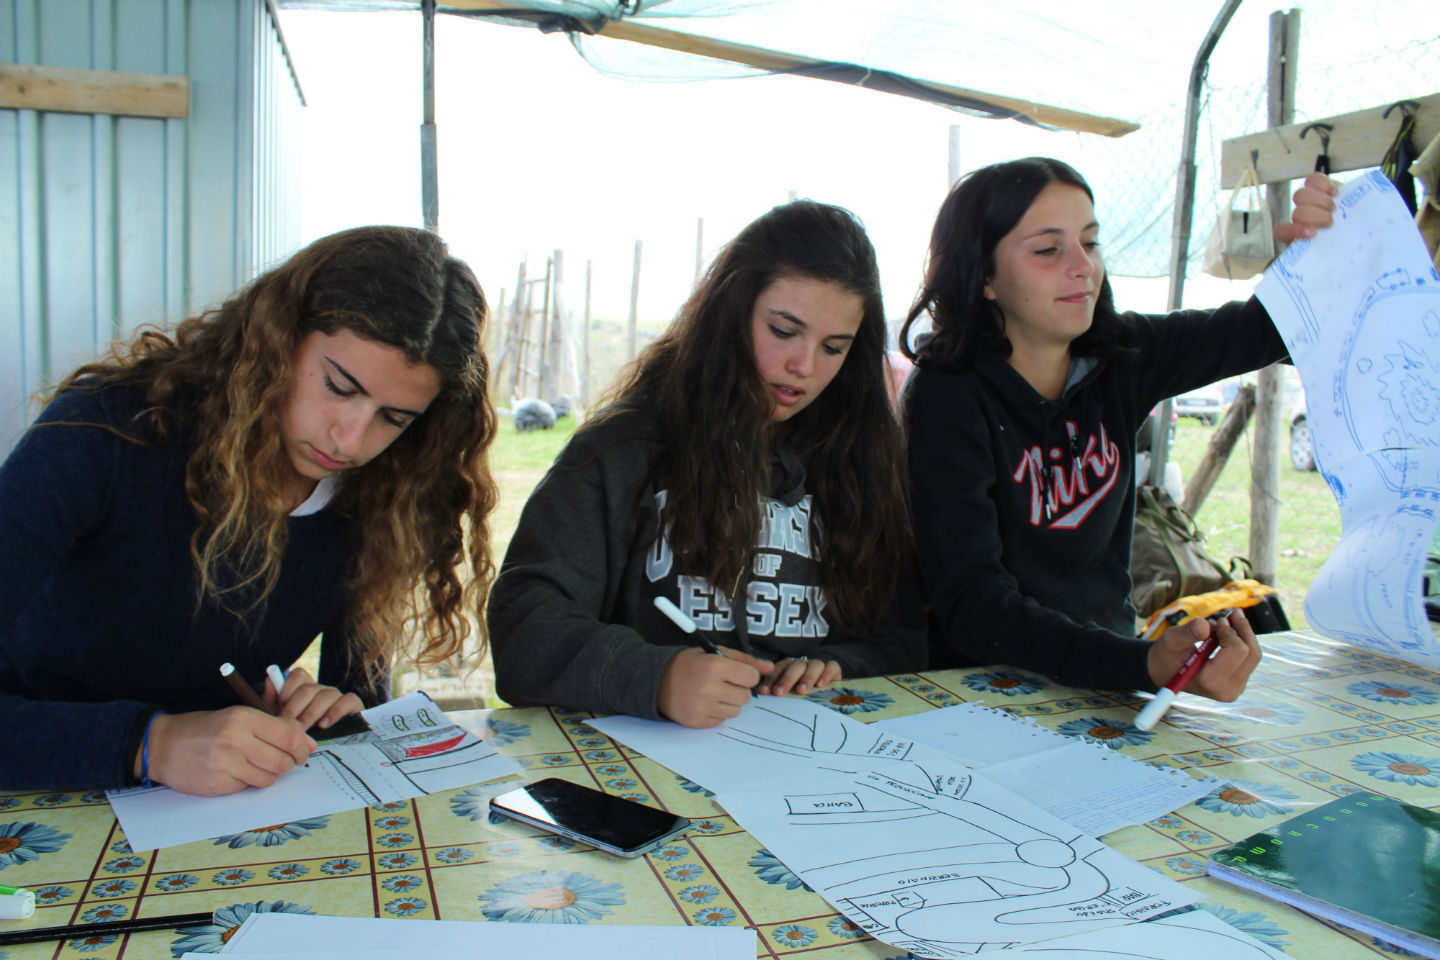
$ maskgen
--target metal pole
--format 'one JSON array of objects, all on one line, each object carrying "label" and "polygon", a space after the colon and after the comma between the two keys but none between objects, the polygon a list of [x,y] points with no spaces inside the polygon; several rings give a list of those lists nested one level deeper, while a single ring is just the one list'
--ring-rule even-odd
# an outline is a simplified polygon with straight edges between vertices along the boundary
[{"label": "metal pole", "polygon": [[[1209,60],[1220,38],[1240,4],[1241,0],[1226,0],[1204,37],[1193,62],[1189,80],[1181,155],[1177,173],[1177,184],[1172,226],[1172,246],[1170,264],[1170,282],[1167,303],[1169,310],[1178,310],[1182,301],[1192,223],[1196,175],[1195,158],[1201,98]],[[1169,424],[1171,413],[1171,401],[1167,399],[1161,403],[1159,416],[1153,426],[1149,480],[1152,485],[1162,485],[1169,452]]]},{"label": "metal pole", "polygon": [[638,302],[643,242],[637,239],[635,243],[629,316],[628,321],[627,360],[634,360],[637,350],[637,334]]},{"label": "metal pole", "polygon": [[961,143],[961,129],[959,125],[950,125],[948,135],[947,182],[947,188],[952,187],[960,179],[961,173],[960,153]]},{"label": "metal pole", "polygon": [[438,232],[438,183],[437,134],[434,119],[435,101],[434,54],[434,21],[436,9],[436,0],[422,0],[421,8],[423,25],[423,115],[421,135],[422,214],[425,229],[433,233]]}]

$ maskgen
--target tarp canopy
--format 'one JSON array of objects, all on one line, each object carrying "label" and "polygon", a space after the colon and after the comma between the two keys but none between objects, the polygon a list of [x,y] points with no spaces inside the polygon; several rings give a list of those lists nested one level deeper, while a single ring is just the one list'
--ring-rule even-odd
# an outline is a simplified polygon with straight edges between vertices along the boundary
[{"label": "tarp canopy", "polygon": [[[1107,261],[1113,273],[1131,276],[1162,276],[1168,271],[1175,186],[1188,77],[1197,49],[1221,5],[1113,0],[1088,4],[1062,4],[1049,0],[1011,0],[1005,4],[933,0],[545,0],[454,0],[439,5],[437,12],[565,32],[586,61],[608,75],[643,80],[687,80],[787,71],[919,97],[968,113],[1054,127],[1059,132],[1049,153],[1085,169],[1107,211]],[[1296,119],[1319,118],[1435,92],[1440,86],[1440,4],[1395,0],[1304,2]],[[1252,2],[1241,6],[1211,60],[1199,138],[1198,197],[1217,196],[1219,141],[1263,129],[1266,125],[1267,22],[1273,8]],[[419,10],[419,0],[280,0],[280,7],[338,10]],[[1189,258],[1196,263],[1209,225],[1199,210]]]}]

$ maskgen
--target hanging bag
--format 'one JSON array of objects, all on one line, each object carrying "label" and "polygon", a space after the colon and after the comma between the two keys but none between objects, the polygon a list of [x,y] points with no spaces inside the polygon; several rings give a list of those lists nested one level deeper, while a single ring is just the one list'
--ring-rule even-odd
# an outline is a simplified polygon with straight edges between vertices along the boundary
[{"label": "hanging bag", "polygon": [[1259,185],[1258,174],[1253,164],[1243,173],[1218,216],[1206,246],[1202,262],[1203,273],[1224,279],[1241,280],[1253,277],[1262,272],[1275,257],[1272,220]]},{"label": "hanging bag", "polygon": [[1228,567],[1208,554],[1203,545],[1203,538],[1193,518],[1178,505],[1163,488],[1146,484],[1138,487],[1131,560],[1132,601],[1140,617],[1145,618],[1179,598],[1217,590],[1229,583],[1249,576],[1248,561],[1236,557]]}]

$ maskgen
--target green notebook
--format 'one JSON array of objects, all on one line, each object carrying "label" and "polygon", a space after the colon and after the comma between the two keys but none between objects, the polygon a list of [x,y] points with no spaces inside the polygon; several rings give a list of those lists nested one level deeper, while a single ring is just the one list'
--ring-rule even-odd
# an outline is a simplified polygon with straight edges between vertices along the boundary
[{"label": "green notebook", "polygon": [[1430,957],[1440,959],[1440,814],[1378,795],[1363,793],[1336,799],[1211,855],[1206,869],[1213,876]]}]

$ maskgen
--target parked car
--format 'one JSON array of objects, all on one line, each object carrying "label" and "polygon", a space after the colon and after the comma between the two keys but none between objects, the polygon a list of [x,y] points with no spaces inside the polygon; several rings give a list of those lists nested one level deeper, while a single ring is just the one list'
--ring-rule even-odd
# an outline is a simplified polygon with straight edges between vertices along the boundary
[{"label": "parked car", "polygon": [[1192,417],[1212,426],[1218,423],[1224,409],[1224,399],[1221,385],[1217,383],[1193,390],[1174,398],[1172,405],[1174,412],[1179,416]]},{"label": "parked car", "polygon": [[1312,438],[1308,423],[1306,402],[1303,392],[1297,392],[1289,415],[1290,431],[1290,458],[1293,468],[1299,471],[1313,471],[1317,469]]}]

